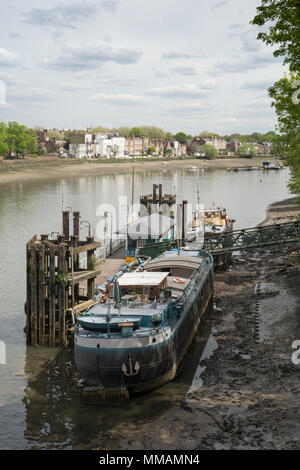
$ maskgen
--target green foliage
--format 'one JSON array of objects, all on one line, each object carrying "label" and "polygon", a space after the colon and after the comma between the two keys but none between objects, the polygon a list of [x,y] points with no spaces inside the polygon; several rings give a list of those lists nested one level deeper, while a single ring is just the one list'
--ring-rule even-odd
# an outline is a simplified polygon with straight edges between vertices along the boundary
[{"label": "green foliage", "polygon": [[132,136],[141,136],[143,135],[143,131],[141,127],[134,127],[130,130],[129,135]]},{"label": "green foliage", "polygon": [[257,7],[257,14],[250,23],[259,26],[270,24],[268,32],[259,32],[257,37],[268,45],[279,47],[274,52],[275,57],[281,56],[284,57],[284,64],[288,64],[292,72],[299,72],[300,68],[299,39],[300,13],[300,4],[299,0],[262,0],[261,6]]},{"label": "green foliage", "polygon": [[129,135],[132,136],[132,135],[139,136],[144,136],[151,139],[162,139],[165,137],[165,133],[162,129],[155,126],[138,126],[131,129],[130,128]]},{"label": "green foliage", "polygon": [[177,141],[182,144],[186,144],[188,140],[188,136],[183,132],[178,132],[174,137],[175,141]]},{"label": "green foliage", "polygon": [[166,156],[170,156],[173,155],[173,150],[169,148],[166,148],[164,151],[164,155]]},{"label": "green foliage", "polygon": [[8,145],[6,141],[7,134],[6,131],[6,127],[4,123],[0,122],[0,155],[4,156],[7,152],[8,154]]},{"label": "green foliage", "polygon": [[291,180],[289,186],[294,193],[300,193],[300,104],[299,96],[300,82],[300,59],[299,48],[300,26],[300,0],[262,0],[262,4],[257,9],[257,14],[251,23],[260,26],[269,25],[268,31],[260,32],[257,38],[269,45],[278,47],[273,54],[276,57],[280,56],[284,57],[284,63],[289,66],[290,73],[275,83],[269,90],[269,95],[273,100],[272,105],[275,109],[277,115],[279,136],[274,140],[275,147],[280,156],[284,157],[291,170]]},{"label": "green foliage", "polygon": [[166,132],[165,135],[165,139],[168,141],[172,141],[174,138],[173,134],[170,132]]},{"label": "green foliage", "polygon": [[38,148],[36,132],[27,128],[26,126],[19,124],[15,122],[9,122],[7,126],[5,123],[0,123],[0,153],[4,154],[8,153],[10,157],[14,152],[17,158],[21,155],[24,157],[25,154],[29,154],[36,153]]},{"label": "green foliage", "polygon": [[220,135],[215,133],[206,131],[202,131],[199,135],[199,137],[210,137],[208,136],[220,137]]},{"label": "green foliage", "polygon": [[131,128],[129,127],[122,126],[124,127],[114,128],[110,131],[118,133],[120,135],[118,136],[124,137],[128,136],[130,132]]},{"label": "green foliage", "polygon": [[165,138],[165,134],[164,130],[158,127],[154,126],[141,126],[141,129],[144,136],[151,139],[163,139]]},{"label": "green foliage", "polygon": [[277,115],[279,135],[275,143],[276,150],[281,157],[285,158],[287,163],[291,169],[291,180],[289,186],[294,193],[300,193],[300,114],[299,91],[294,87],[300,88],[300,74],[295,74],[291,73],[275,83],[269,90],[269,94],[273,100],[272,105],[275,109]]},{"label": "green foliage", "polygon": [[243,143],[239,148],[239,153],[240,155],[255,156],[259,153],[258,152],[253,143]]},{"label": "green foliage", "polygon": [[211,159],[216,158],[218,155],[218,150],[214,147],[213,146],[208,144],[205,144],[201,146],[201,153],[204,153],[206,157],[206,158]]},{"label": "green foliage", "polygon": [[59,141],[64,139],[64,135],[63,137],[62,135],[59,131],[55,129],[50,129],[52,130],[48,130],[47,134],[49,138],[50,139],[54,138]]},{"label": "green foliage", "polygon": [[62,274],[57,275],[57,282],[61,284],[66,284],[67,282],[67,275],[66,273],[62,273]]},{"label": "green foliage", "polygon": [[151,154],[151,155],[155,153],[156,151],[156,147],[152,146],[151,145],[148,149],[149,154]]},{"label": "green foliage", "polygon": [[91,129],[91,132],[94,133],[107,133],[112,131],[108,128],[104,127],[100,125],[98,126],[97,126]]},{"label": "green foliage", "polygon": [[261,133],[255,132],[251,134],[246,134],[244,135],[236,133],[230,135],[226,135],[221,138],[223,138],[228,142],[232,141],[234,138],[242,143],[266,142],[272,142],[272,143],[276,140],[277,134],[273,131],[269,131],[266,133]]}]

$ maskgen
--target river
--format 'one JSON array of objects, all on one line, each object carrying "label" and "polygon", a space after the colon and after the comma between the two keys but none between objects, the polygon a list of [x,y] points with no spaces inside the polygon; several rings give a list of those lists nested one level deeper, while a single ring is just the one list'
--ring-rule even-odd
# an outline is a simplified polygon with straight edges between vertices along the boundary
[{"label": "river", "polygon": [[[0,319],[0,340],[6,343],[6,365],[0,365],[0,449],[19,449],[40,448],[61,449],[84,448],[95,435],[109,436],[109,429],[120,421],[133,420],[137,422],[154,416],[185,394],[190,386],[211,327],[208,319],[199,332],[190,351],[182,374],[173,382],[156,391],[135,398],[122,408],[103,406],[95,407],[89,406],[80,398],[80,391],[83,385],[74,365],[72,346],[63,350],[26,347],[24,331],[25,319],[24,309],[25,293],[25,244],[35,234],[61,232],[62,179],[39,182],[14,183],[0,186],[0,282],[1,296]],[[288,170],[263,172],[258,171],[228,172],[224,170],[168,170],[135,172],[134,199],[137,203],[140,194],[151,193],[153,183],[163,183],[163,193],[176,193],[178,200],[197,201],[197,189],[206,208],[221,206],[226,208],[229,215],[236,220],[235,228],[255,226],[265,218],[266,208],[270,203],[290,197],[286,185],[289,177]],[[96,211],[99,204],[111,204],[118,207],[120,195],[125,196],[131,201],[132,174],[110,175],[73,178],[64,178],[63,190],[64,206],[80,210],[84,218],[95,228],[99,220]],[[87,228],[82,228],[82,234],[87,236]]]}]

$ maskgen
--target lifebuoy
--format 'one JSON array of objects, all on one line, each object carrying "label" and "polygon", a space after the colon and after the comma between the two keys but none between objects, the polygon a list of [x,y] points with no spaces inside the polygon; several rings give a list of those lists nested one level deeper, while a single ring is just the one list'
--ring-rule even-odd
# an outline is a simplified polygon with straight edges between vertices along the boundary
[{"label": "lifebuoy", "polygon": [[185,283],[185,280],[180,278],[174,278],[174,281],[180,283]]}]

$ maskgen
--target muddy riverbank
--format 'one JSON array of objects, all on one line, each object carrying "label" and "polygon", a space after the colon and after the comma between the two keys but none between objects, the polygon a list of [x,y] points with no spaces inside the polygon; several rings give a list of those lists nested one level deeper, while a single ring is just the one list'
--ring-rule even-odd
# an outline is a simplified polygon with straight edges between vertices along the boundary
[{"label": "muddy riverbank", "polygon": [[191,166],[198,168],[203,168],[224,169],[238,167],[261,167],[265,158],[221,158],[213,160],[188,159],[180,160],[160,160],[150,161],[118,162],[99,162],[96,160],[86,160],[82,161],[58,159],[53,157],[36,157],[23,160],[12,161],[10,160],[0,160],[0,184],[16,182],[34,181],[62,177],[72,177],[96,175],[119,174],[132,172],[133,164],[136,172],[155,171],[159,171],[165,169],[186,169]]},{"label": "muddy riverbank", "polygon": [[[134,424],[125,423],[112,428],[108,434],[99,434],[88,444],[87,448],[98,449],[188,450],[221,449],[300,449],[300,393],[299,378],[300,366],[291,362],[293,340],[300,340],[300,244],[295,244],[234,254],[232,266],[226,271],[215,273],[215,290],[216,306],[212,317],[214,338],[218,346],[213,355],[200,363],[205,369],[202,374],[203,386],[189,394],[153,420],[145,419]],[[300,215],[295,199],[289,199],[269,206],[265,223],[291,221]]]}]

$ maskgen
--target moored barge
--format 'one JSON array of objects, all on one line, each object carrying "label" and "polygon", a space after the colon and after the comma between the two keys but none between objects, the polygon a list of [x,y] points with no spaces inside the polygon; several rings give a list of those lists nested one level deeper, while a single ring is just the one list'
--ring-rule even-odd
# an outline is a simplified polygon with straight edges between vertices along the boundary
[{"label": "moored barge", "polygon": [[170,251],[148,262],[144,270],[131,273],[124,273],[114,284],[114,290],[108,291],[108,298],[99,298],[91,308],[77,319],[75,331],[75,361],[80,374],[87,383],[105,388],[125,388],[135,391],[149,390],[173,379],[184,356],[205,313],[212,308],[213,290],[213,259],[210,254],[195,250],[183,249],[178,252]]}]

